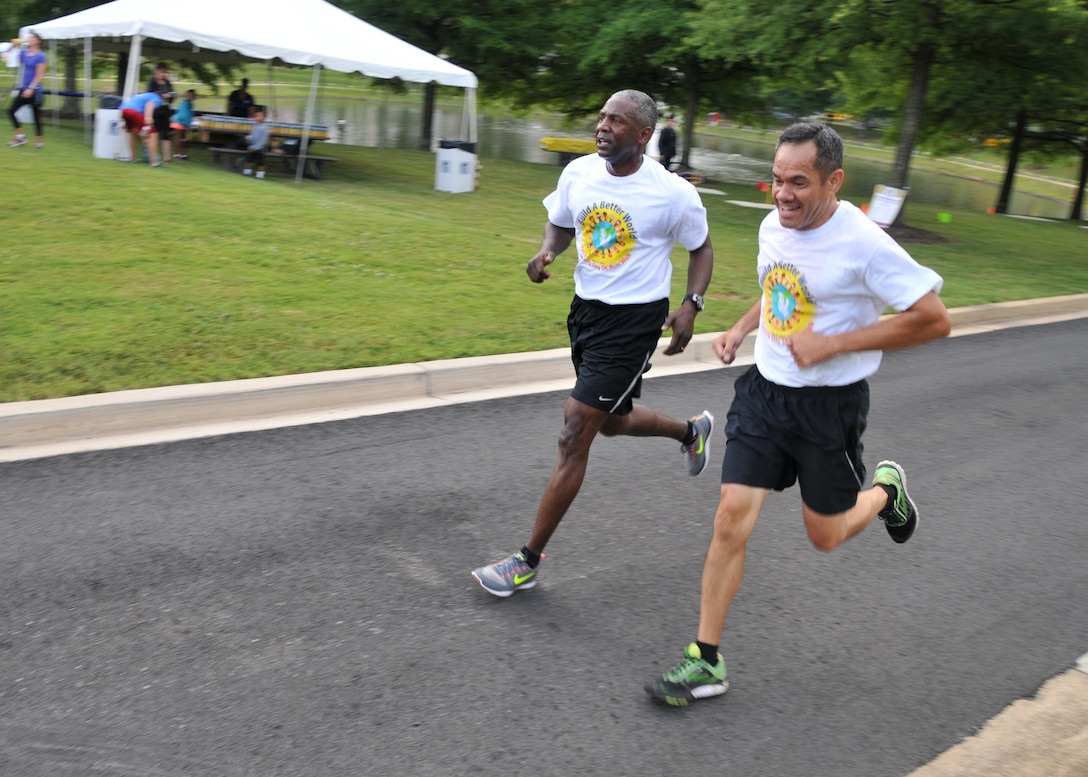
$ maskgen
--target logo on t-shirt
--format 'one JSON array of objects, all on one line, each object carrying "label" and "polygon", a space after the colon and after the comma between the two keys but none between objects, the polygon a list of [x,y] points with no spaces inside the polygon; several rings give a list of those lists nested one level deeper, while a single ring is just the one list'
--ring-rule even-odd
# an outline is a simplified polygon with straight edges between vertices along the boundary
[{"label": "logo on t-shirt", "polygon": [[596,268],[606,270],[616,269],[627,261],[633,248],[637,242],[637,234],[633,226],[630,215],[619,206],[613,203],[596,203],[583,210],[578,220],[581,225],[580,239],[584,261]]},{"label": "logo on t-shirt", "polygon": [[788,264],[776,263],[767,269],[762,280],[763,296],[763,322],[767,333],[773,338],[780,341],[797,332],[807,329],[811,324],[815,314],[815,301],[812,297],[801,272],[795,267]]}]

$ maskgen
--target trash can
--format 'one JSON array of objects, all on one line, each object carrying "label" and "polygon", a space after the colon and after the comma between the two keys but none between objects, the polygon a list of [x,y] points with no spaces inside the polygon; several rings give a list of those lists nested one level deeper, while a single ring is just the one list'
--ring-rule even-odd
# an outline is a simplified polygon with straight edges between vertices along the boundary
[{"label": "trash can", "polygon": [[477,172],[476,143],[456,140],[441,140],[437,149],[435,186],[436,190],[456,193],[474,191]]},{"label": "trash can", "polygon": [[131,159],[129,139],[125,130],[120,110],[98,108],[95,113],[95,119],[93,153],[96,158],[123,160],[127,161]]}]

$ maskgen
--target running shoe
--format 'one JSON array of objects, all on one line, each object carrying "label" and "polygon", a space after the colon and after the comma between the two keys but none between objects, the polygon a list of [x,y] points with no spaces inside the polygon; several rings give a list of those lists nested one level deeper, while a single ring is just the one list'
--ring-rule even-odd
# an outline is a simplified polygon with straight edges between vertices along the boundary
[{"label": "running shoe", "polygon": [[[518,590],[532,588],[537,584],[536,576],[539,566],[535,569],[529,565],[520,551],[499,562],[473,570],[471,574],[476,581],[487,591],[496,596],[506,598]],[[545,558],[542,554],[541,561]]]},{"label": "running shoe", "polygon": [[11,147],[15,147],[27,145],[27,140],[25,136],[17,136],[7,144]]},{"label": "running shoe", "polygon": [[693,701],[722,695],[727,691],[726,666],[722,655],[718,654],[716,663],[712,665],[702,659],[700,649],[696,643],[690,643],[684,651],[684,658],[682,662],[659,678],[645,685],[646,692],[656,701],[673,706],[686,706]]},{"label": "running shoe", "polygon": [[886,529],[896,543],[905,543],[913,535],[918,523],[919,513],[916,505],[907,493],[905,471],[895,461],[885,460],[879,463],[874,473],[873,485],[889,485],[895,488],[896,495],[891,505],[878,513],[879,518],[884,521]]},{"label": "running shoe", "polygon": [[40,149],[44,148],[44,142],[37,142],[33,145],[35,149]]},{"label": "running shoe", "polygon": [[708,411],[704,409],[703,413],[690,419],[696,433],[696,439],[690,443],[681,443],[681,452],[685,460],[689,474],[694,477],[703,472],[708,464],[710,449],[710,441],[714,427],[714,416]]}]

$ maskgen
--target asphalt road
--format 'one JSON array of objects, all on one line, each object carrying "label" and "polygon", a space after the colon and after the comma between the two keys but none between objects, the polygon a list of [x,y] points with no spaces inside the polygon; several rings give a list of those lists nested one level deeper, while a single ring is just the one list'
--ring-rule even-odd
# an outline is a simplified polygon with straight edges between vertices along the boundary
[{"label": "asphalt road", "polygon": [[[552,393],[170,444],[1,464],[0,645],[0,775],[88,776],[579,775],[713,774],[752,777],[900,777],[923,765],[1088,651],[1088,484],[1083,455],[1088,433],[1088,319],[951,339],[887,357],[874,380],[866,462],[893,457],[905,466],[922,521],[910,544],[895,546],[878,524],[830,555],[806,544],[796,489],[771,497],[750,544],[745,581],[723,635],[732,688],[724,697],[678,711],[652,705],[642,683],[674,663],[695,631],[700,570],[715,502],[723,437],[716,435],[713,466],[697,480],[686,477],[676,444],[665,440],[603,439],[596,444],[586,485],[550,546],[538,588],[501,601],[478,589],[468,572],[521,546],[552,465],[565,393]],[[648,380],[643,400],[659,410],[685,416],[707,407],[724,418],[736,369]]]}]

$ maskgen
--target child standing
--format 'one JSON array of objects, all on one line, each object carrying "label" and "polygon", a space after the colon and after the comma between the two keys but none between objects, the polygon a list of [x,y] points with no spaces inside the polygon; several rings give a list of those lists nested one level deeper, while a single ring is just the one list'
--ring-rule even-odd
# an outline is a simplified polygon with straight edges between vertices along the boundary
[{"label": "child standing", "polygon": [[261,110],[256,110],[253,115],[255,124],[248,138],[247,151],[243,175],[252,175],[252,166],[255,162],[258,167],[256,175],[256,179],[263,179],[265,175],[265,160],[264,150],[268,144],[270,129],[265,123],[265,113]]}]

